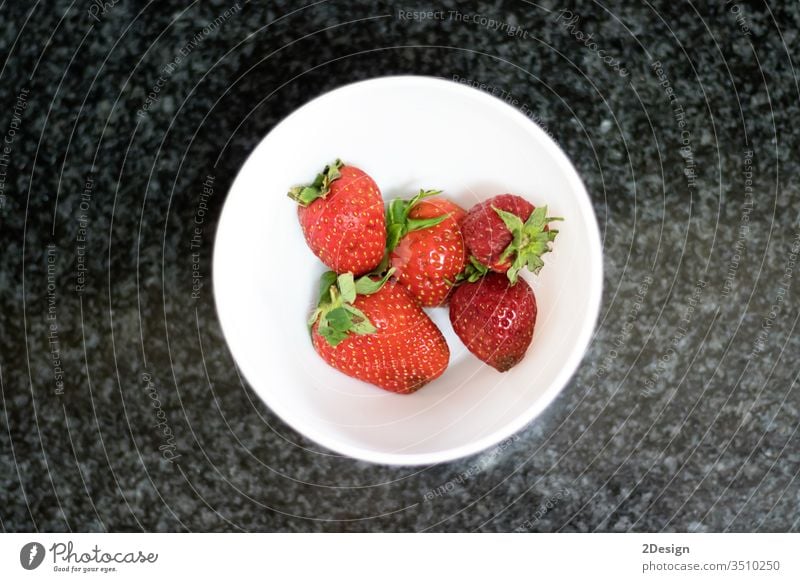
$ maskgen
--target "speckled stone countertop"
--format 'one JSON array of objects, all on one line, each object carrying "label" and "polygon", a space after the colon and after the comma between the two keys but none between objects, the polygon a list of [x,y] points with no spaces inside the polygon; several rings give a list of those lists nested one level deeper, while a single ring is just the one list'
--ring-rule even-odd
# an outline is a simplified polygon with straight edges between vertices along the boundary
[{"label": "speckled stone countertop", "polygon": [[[5,531],[222,531],[786,531],[800,528],[800,391],[797,387],[800,203],[799,118],[800,9],[796,3],[637,3],[477,2],[407,3],[325,1],[314,3],[209,1],[189,3],[87,2],[3,3],[0,133],[0,524]],[[585,179],[602,229],[606,285],[597,332],[579,372],[545,413],[503,448],[450,464],[409,469],[370,465],[328,453],[284,425],[240,379],[221,333],[209,279],[213,236],[225,194],[248,153],[279,120],[308,100],[339,85],[376,76],[409,73],[461,79],[512,99],[563,146]],[[193,220],[201,212],[204,224],[193,246]],[[192,300],[193,263],[203,278]]]}]

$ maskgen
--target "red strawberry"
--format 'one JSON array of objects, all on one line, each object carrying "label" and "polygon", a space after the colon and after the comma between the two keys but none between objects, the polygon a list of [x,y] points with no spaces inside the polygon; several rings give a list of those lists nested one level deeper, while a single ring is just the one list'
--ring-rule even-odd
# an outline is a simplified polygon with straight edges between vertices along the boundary
[{"label": "red strawberry", "polygon": [[466,260],[466,251],[459,224],[467,213],[454,203],[444,198],[427,198],[439,194],[439,191],[422,191],[409,201],[398,199],[390,203],[387,213],[387,249],[390,253],[390,265],[395,268],[395,276],[417,300],[421,305],[426,307],[439,306],[445,302],[454,282],[464,268]]},{"label": "red strawberry", "polygon": [[511,194],[502,194],[474,206],[469,211],[461,226],[465,241],[468,249],[474,259],[470,259],[473,271],[478,273],[469,278],[471,282],[488,270],[506,274],[512,283],[516,282],[520,270],[525,267],[537,274],[544,264],[540,256],[550,251],[550,245],[559,231],[548,228],[548,223],[562,218],[547,217],[547,207],[536,208],[521,197]]},{"label": "red strawberry", "polygon": [[378,186],[365,172],[353,166],[344,165],[339,159],[319,173],[311,185],[292,188],[289,193],[290,197],[299,203],[298,215],[305,238],[313,253],[327,266],[338,273],[349,272],[359,275],[373,270],[382,260],[385,246],[385,221],[383,200]]},{"label": "red strawberry", "polygon": [[520,278],[516,284],[511,284],[505,276],[495,273],[490,273],[476,282],[467,282],[457,287],[450,300],[450,320],[455,332],[470,351],[480,359],[501,372],[507,371],[522,360],[532,340],[537,311],[536,299],[532,290],[526,281]]},{"label": "red strawberry", "polygon": [[320,293],[320,303],[310,320],[313,345],[320,356],[329,364],[341,372],[389,391],[406,394],[414,392],[443,373],[449,363],[449,349],[441,332],[422,309],[400,284],[387,280],[394,272],[390,269],[385,277],[378,281],[366,276],[355,281],[350,273],[337,276],[331,272],[323,275]]}]

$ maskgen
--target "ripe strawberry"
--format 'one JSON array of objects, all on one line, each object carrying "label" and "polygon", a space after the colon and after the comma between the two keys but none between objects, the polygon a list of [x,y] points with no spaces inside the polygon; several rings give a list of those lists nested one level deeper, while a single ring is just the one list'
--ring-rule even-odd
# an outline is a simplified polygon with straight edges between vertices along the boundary
[{"label": "ripe strawberry", "polygon": [[449,363],[449,349],[441,332],[422,309],[401,285],[388,279],[394,272],[390,269],[383,279],[375,280],[367,275],[354,281],[352,274],[336,275],[330,272],[323,275],[320,292],[320,304],[310,318],[312,341],[316,351],[329,365],[346,374],[389,391],[406,394],[414,392],[443,373]]},{"label": "ripe strawberry", "polygon": [[385,221],[383,200],[378,186],[365,172],[353,166],[344,165],[339,159],[322,171],[310,185],[292,188],[288,195],[299,204],[298,215],[305,238],[313,253],[328,267],[338,273],[349,272],[359,275],[373,270],[382,260],[385,246]]},{"label": "ripe strawberry", "polygon": [[427,198],[437,195],[439,191],[422,191],[410,200],[397,199],[391,202],[387,211],[387,249],[390,253],[389,262],[395,269],[395,276],[417,300],[423,307],[441,306],[446,300],[454,282],[464,268],[466,260],[466,250],[458,223],[467,213],[454,203],[444,198]]},{"label": "ripe strawberry", "polygon": [[519,271],[525,267],[537,274],[544,264],[540,256],[550,251],[550,245],[559,231],[548,228],[548,223],[562,218],[547,217],[547,207],[536,208],[521,197],[511,194],[501,194],[474,206],[469,211],[461,226],[467,248],[471,254],[470,281],[474,281],[488,270],[507,274],[509,280],[513,283],[517,281]]},{"label": "ripe strawberry", "polygon": [[451,297],[449,315],[454,331],[473,354],[499,371],[505,372],[521,361],[532,340],[537,311],[536,299],[532,290],[526,281],[520,278],[516,284],[511,284],[505,276],[497,273],[489,273],[477,282],[467,282],[458,286]]}]

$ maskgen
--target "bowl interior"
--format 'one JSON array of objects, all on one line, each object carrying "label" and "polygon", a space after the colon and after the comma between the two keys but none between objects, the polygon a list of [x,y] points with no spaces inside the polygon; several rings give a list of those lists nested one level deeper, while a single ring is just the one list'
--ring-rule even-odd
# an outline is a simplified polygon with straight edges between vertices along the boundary
[{"label": "bowl interior", "polygon": [[[519,430],[553,399],[575,370],[588,343],[598,313],[602,274],[600,244],[596,221],[584,187],[565,155],[538,127],[514,109],[487,94],[448,81],[418,77],[394,77],[361,82],[324,95],[291,114],[263,140],[240,171],[226,201],[217,234],[213,276],[218,313],[233,355],[251,386],[274,411],[299,432],[335,451],[375,462],[410,464],[444,461],[481,450]],[[526,276],[536,294],[539,312],[533,343],[524,361],[503,375],[471,356],[452,331],[446,309],[428,310],[444,333],[451,350],[451,364],[443,376],[411,396],[394,395],[348,377],[327,366],[314,352],[304,323],[315,299],[319,275],[326,269],[305,245],[293,204],[285,195],[290,186],[309,181],[323,165],[338,157],[365,170],[378,182],[385,199],[410,196],[422,188],[438,188],[465,208],[498,193],[517,192],[538,206],[547,204],[551,215],[564,217],[554,251],[546,256],[541,276]]]}]

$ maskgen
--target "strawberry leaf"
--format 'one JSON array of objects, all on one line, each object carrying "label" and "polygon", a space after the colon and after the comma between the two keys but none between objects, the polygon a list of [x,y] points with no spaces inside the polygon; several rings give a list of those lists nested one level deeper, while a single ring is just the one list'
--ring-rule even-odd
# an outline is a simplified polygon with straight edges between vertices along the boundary
[{"label": "strawberry leaf", "polygon": [[524,227],[522,220],[517,216],[512,213],[499,209],[493,206],[493,209],[503,221],[505,225],[512,234],[517,232],[521,233]]},{"label": "strawberry leaf", "polygon": [[406,217],[406,209],[408,205],[407,201],[400,199],[394,199],[389,203],[387,221],[389,223],[401,225],[403,223]]},{"label": "strawberry leaf", "polygon": [[445,214],[440,216],[426,219],[413,219],[409,218],[406,222],[407,226],[407,232],[409,232],[421,230],[435,226],[447,219],[449,215]]},{"label": "strawberry leaf", "polygon": [[355,283],[355,293],[362,295],[370,295],[381,289],[395,271],[395,269],[393,268],[388,270],[386,274],[380,280],[372,280],[370,276],[360,277]]},{"label": "strawberry leaf", "polygon": [[336,282],[337,278],[337,274],[332,271],[327,271],[321,276],[320,281],[320,286],[318,299],[318,303],[329,297],[331,286]]},{"label": "strawberry leaf", "polygon": [[397,199],[391,201],[386,211],[387,235],[387,241],[386,248],[389,253],[395,249],[403,237],[409,232],[429,228],[438,224],[445,220],[450,215],[446,213],[441,216],[428,219],[409,219],[409,214],[415,205],[419,203],[422,199],[441,194],[441,190],[425,190],[421,189],[418,194],[409,200]]},{"label": "strawberry leaf", "polygon": [[408,207],[406,211],[406,217],[410,211],[417,203],[423,199],[441,194],[442,190],[426,190],[420,189],[420,192],[409,201],[408,202]]},{"label": "strawberry leaf", "polygon": [[356,297],[356,288],[353,275],[352,273],[345,273],[338,276],[337,280],[337,284],[343,303],[352,303]]},{"label": "strawberry leaf", "polygon": [[359,335],[365,335],[375,333],[377,330],[362,311],[351,305],[348,305],[344,307],[351,316],[351,325],[349,328],[349,332]]},{"label": "strawberry leaf", "polygon": [[321,324],[318,329],[318,332],[331,346],[336,347],[340,343],[348,337],[347,333],[336,330],[329,326],[324,326]]},{"label": "strawberry leaf", "polygon": [[513,261],[506,274],[511,284],[514,285],[518,282],[518,274],[521,269],[525,267],[526,262],[522,254],[518,253],[515,256]]},{"label": "strawberry leaf", "polygon": [[378,265],[372,272],[375,276],[383,276],[380,274],[385,274],[388,268],[389,268],[390,258],[388,253],[384,251],[384,253],[380,263]]},{"label": "strawberry leaf", "polygon": [[532,272],[537,273],[544,265],[544,263],[539,255],[531,255],[528,259],[527,264],[527,268]]},{"label": "strawberry leaf", "polygon": [[369,335],[374,333],[378,330],[370,323],[371,322],[367,319],[364,320],[356,323],[355,322],[350,330],[351,333],[357,335]]},{"label": "strawberry leaf", "polygon": [[293,199],[301,205],[303,206],[307,206],[316,199],[320,197],[322,191],[317,187],[313,186],[299,187],[295,187],[289,190],[289,197]]},{"label": "strawberry leaf", "polygon": [[289,190],[288,196],[302,206],[306,207],[318,198],[325,198],[328,194],[330,190],[330,184],[341,177],[340,169],[345,165],[338,159],[326,166],[321,173],[317,174],[313,182],[308,185],[294,187]]},{"label": "strawberry leaf", "polygon": [[[525,228],[531,231],[536,232],[542,231],[547,221],[546,212],[547,206],[535,208],[525,223]],[[552,218],[549,220],[557,220]]]},{"label": "strawberry leaf", "polygon": [[321,308],[316,308],[312,313],[307,322],[308,327],[311,328],[318,319],[322,312]]},{"label": "strawberry leaf", "polygon": [[454,284],[458,284],[465,281],[470,282],[476,282],[489,272],[489,268],[476,259],[474,256],[470,255],[467,263],[463,271],[456,276],[456,280]]},{"label": "strawberry leaf", "polygon": [[368,295],[377,292],[388,280],[395,271],[391,268],[384,276],[377,280],[373,280],[371,275],[367,275],[355,280],[351,272],[338,275],[331,271],[323,274],[320,281],[319,304],[307,321],[312,332],[316,323],[318,334],[334,347],[351,335],[366,335],[374,333],[378,330],[363,312],[353,305],[358,295]]},{"label": "strawberry leaf", "polygon": [[393,251],[398,245],[400,240],[405,233],[404,229],[402,224],[396,224],[387,224],[387,247],[386,247],[389,252]]},{"label": "strawberry leaf", "polygon": [[511,243],[504,250],[499,259],[501,263],[511,260],[511,264],[507,272],[507,277],[512,284],[517,283],[519,271],[527,267],[533,274],[538,274],[544,265],[541,255],[551,251],[551,244],[555,239],[558,231],[548,227],[549,222],[564,220],[560,217],[547,217],[547,206],[535,208],[524,224],[517,215],[493,207],[496,212],[513,236]]},{"label": "strawberry leaf", "polygon": [[347,309],[343,307],[338,307],[328,312],[326,316],[329,326],[337,331],[346,332],[352,327],[352,321]]}]

